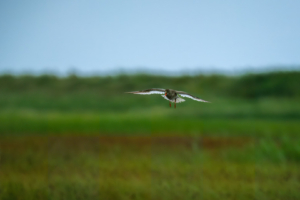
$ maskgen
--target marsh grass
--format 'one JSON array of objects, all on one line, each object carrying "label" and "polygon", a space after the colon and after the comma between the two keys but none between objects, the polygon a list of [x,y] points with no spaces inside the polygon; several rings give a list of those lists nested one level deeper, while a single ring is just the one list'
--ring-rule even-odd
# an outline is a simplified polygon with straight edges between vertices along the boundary
[{"label": "marsh grass", "polygon": [[[161,77],[147,75],[79,78],[73,75],[64,79],[51,76],[25,76],[15,77],[8,75],[0,76],[0,199],[166,199],[300,199],[300,147],[300,132],[299,73],[294,72],[230,77],[216,75],[206,76]],[[162,86],[189,92],[213,103],[207,104],[190,101],[178,105],[176,109],[168,107],[168,102],[158,96],[142,96],[127,94],[123,92]]]},{"label": "marsh grass", "polygon": [[[144,112],[146,111],[126,113],[61,113],[55,112],[49,113],[30,111],[7,112],[0,114],[0,130],[2,135],[17,135],[36,134],[40,135],[55,134],[97,134],[104,135],[108,134],[117,135],[134,135],[138,134],[155,135],[163,134],[204,135],[213,135],[236,136],[242,135],[262,137],[263,136],[281,136],[285,135],[289,137],[293,136],[297,138],[299,131],[299,120],[294,119],[290,120],[272,119],[242,118],[186,118],[181,115],[179,110],[176,114],[174,110],[164,112],[164,111],[155,111]],[[175,117],[170,117],[172,111]]]},{"label": "marsh grass", "polygon": [[[259,149],[267,149],[266,144],[262,144],[248,137],[205,137],[195,138],[191,136],[88,136],[79,135],[74,136],[34,136],[2,137],[0,142],[1,150],[1,190],[0,195],[1,199],[42,199],[46,198],[53,199],[142,199],[232,199],[258,199],[262,198],[291,199],[299,198],[299,183],[300,175],[298,161],[286,159],[268,159],[270,155]],[[282,149],[277,145],[276,154]],[[198,149],[194,147],[193,143],[198,145]],[[270,147],[271,152],[276,147]]]}]

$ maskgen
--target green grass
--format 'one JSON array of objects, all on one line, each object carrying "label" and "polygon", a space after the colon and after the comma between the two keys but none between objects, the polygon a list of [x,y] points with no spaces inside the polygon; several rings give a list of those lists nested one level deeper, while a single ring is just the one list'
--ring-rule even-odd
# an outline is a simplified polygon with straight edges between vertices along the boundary
[{"label": "green grass", "polygon": [[[1,161],[0,182],[1,190],[0,199],[120,199],[267,199],[299,199],[300,173],[298,163],[285,160],[270,160],[251,156],[261,148],[265,148],[259,142],[242,138],[211,137],[199,138],[176,136],[114,136],[79,136],[36,136],[2,137],[0,141],[1,153]],[[192,143],[198,140],[203,142],[196,148]],[[232,151],[239,152],[239,156],[233,156]],[[280,147],[272,148],[280,152]]]},{"label": "green grass", "polygon": [[146,134],[157,135],[162,134],[203,135],[216,135],[233,136],[237,135],[254,136],[279,136],[283,135],[292,136],[298,136],[299,130],[299,120],[262,119],[248,118],[231,118],[227,119],[221,118],[185,118],[179,115],[177,116],[178,112],[173,110],[170,112],[153,114],[153,115],[141,112],[123,113],[59,113],[45,113],[28,111],[7,113],[0,114],[0,130],[2,135],[43,134],[98,134],[103,135],[108,134],[127,135]]},{"label": "green grass", "polygon": [[[48,76],[35,77],[27,76],[20,77],[4,76],[0,77],[0,199],[173,199],[300,199],[300,173],[299,169],[300,159],[300,112],[298,79],[299,73],[273,73],[275,74],[252,75],[239,77],[211,76],[157,77],[148,75],[80,78],[75,76],[60,78]],[[176,109],[168,107],[168,102],[158,95],[146,96],[127,94],[123,92],[153,87],[166,87],[190,92],[213,103],[198,103],[187,98],[187,102],[178,104]]]}]

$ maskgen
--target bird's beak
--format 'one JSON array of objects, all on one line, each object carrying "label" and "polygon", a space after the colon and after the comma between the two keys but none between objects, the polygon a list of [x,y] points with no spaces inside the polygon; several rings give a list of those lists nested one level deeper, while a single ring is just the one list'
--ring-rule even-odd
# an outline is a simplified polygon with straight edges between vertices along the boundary
[{"label": "bird's beak", "polygon": [[167,94],[168,93],[165,93],[165,97]]}]

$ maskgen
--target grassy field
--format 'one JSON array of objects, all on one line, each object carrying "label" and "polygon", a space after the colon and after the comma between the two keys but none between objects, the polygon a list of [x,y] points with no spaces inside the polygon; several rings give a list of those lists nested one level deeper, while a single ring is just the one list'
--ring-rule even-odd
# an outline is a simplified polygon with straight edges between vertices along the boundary
[{"label": "grassy field", "polygon": [[[249,137],[209,137],[165,136],[108,136],[69,135],[65,136],[25,136],[2,138],[0,143],[1,149],[1,199],[153,199],[288,199],[299,199],[300,195],[299,191],[300,183],[299,159],[286,157],[284,144],[276,145],[279,140],[270,145],[270,140],[259,140]],[[293,141],[298,145],[300,141]]]},{"label": "grassy field", "polygon": [[[81,78],[72,76],[61,79],[49,76],[35,77],[20,77],[0,76],[0,199],[161,199],[300,199],[300,118],[299,89],[295,86],[300,75],[276,73],[237,77],[213,76],[185,77],[126,76]],[[123,94],[127,91],[156,87],[162,85],[176,89],[185,90],[212,102],[208,104],[188,100],[178,105],[176,109],[168,107],[168,102],[158,96],[144,96]]]}]

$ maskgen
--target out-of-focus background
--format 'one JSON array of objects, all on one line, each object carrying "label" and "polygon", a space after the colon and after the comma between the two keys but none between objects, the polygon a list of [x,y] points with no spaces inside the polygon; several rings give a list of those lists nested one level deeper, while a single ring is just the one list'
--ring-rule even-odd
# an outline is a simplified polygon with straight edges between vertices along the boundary
[{"label": "out-of-focus background", "polygon": [[[141,2],[137,1],[115,2],[90,1],[86,2],[63,1],[42,2],[36,1],[24,2],[20,1],[4,2],[0,3],[1,46],[0,51],[0,199],[204,199],[299,199],[300,177],[300,103],[299,83],[300,77],[299,11],[300,3],[293,1],[276,2],[270,1],[259,2],[222,1],[197,2],[161,1]],[[124,93],[149,88],[170,88],[188,92],[212,103],[197,102],[190,99],[178,104],[176,109],[159,95],[137,95]]]}]

